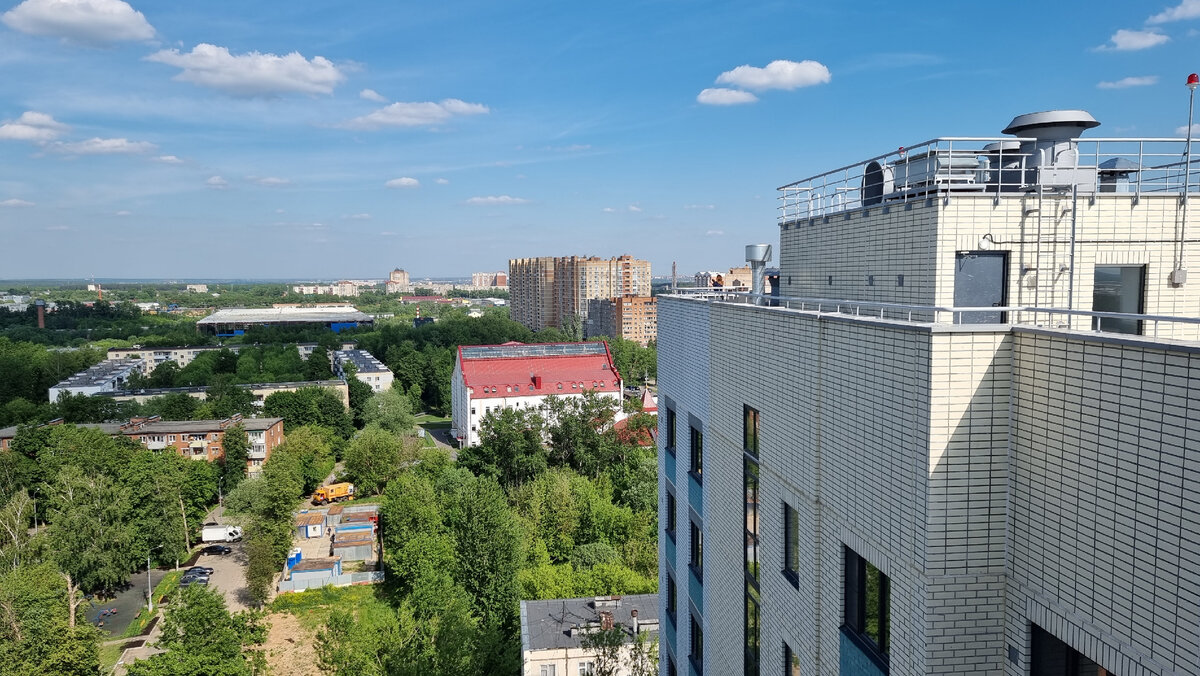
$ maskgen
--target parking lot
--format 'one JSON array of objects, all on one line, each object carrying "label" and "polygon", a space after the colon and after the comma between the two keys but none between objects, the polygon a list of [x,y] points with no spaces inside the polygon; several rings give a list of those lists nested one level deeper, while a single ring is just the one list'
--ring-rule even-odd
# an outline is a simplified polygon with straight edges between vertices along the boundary
[{"label": "parking lot", "polygon": [[231,612],[235,612],[253,607],[253,603],[248,595],[245,579],[246,556],[241,541],[232,543],[219,543],[230,547],[234,551],[226,555],[201,555],[193,565],[210,567],[214,569],[209,581],[209,588],[222,593]]}]

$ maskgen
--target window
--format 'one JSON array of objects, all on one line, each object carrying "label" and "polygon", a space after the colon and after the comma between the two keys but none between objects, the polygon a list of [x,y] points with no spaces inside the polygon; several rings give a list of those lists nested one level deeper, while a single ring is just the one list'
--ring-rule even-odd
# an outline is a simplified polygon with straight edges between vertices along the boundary
[{"label": "window", "polygon": [[689,564],[696,574],[698,578],[702,578],[703,563],[703,530],[693,522],[690,522],[690,557]]},{"label": "window", "polygon": [[673,408],[667,408],[666,417],[666,440],[665,444],[667,451],[674,455],[676,443],[676,414]]},{"label": "window", "polygon": [[799,551],[799,527],[798,512],[788,504],[784,503],[784,551],[783,574],[792,584],[798,588]]},{"label": "window", "polygon": [[540,665],[539,676],[556,676],[556,665]]},{"label": "window", "polygon": [[690,434],[691,472],[699,481],[702,475],[703,461],[703,432],[694,426],[689,426]]},{"label": "window", "polygon": [[[1093,311],[1138,314],[1144,313],[1144,305],[1143,290],[1145,286],[1146,266],[1096,266],[1094,274]],[[1093,330],[1131,334],[1142,334],[1142,321],[1134,319],[1110,318],[1095,317],[1093,321]]]},{"label": "window", "polygon": [[871,655],[886,666],[889,649],[890,619],[890,586],[888,578],[878,569],[848,547],[844,547],[845,564],[844,577],[844,629]]},{"label": "window", "polygon": [[757,458],[759,454],[759,437],[760,415],[759,411],[748,406],[744,406],[744,425],[743,434],[744,450],[751,455]]},{"label": "window", "polygon": [[800,662],[799,657],[795,654],[787,643],[784,643],[783,676],[801,676]]},{"label": "window", "polygon": [[667,588],[666,611],[673,624],[676,622],[677,610],[677,586],[673,576],[668,570],[667,575]]},{"label": "window", "polygon": [[744,508],[745,540],[744,544],[745,556],[745,568],[747,579],[757,587],[759,571],[759,559],[758,555],[759,541],[759,514],[758,510],[759,494],[759,468],[758,464],[748,459],[744,459]]},{"label": "window", "polygon": [[668,489],[666,492],[666,524],[665,531],[668,536],[674,541],[676,537],[675,533],[677,525],[676,517],[677,509],[675,494]]},{"label": "window", "polygon": [[668,655],[667,660],[667,672],[668,676],[677,676],[678,671],[674,659]]},{"label": "window", "polygon": [[176,435],[168,435],[168,440],[171,444],[176,442]]},{"label": "window", "polygon": [[1086,656],[1075,650],[1065,643],[1036,625],[1031,625],[1032,639],[1032,656],[1030,668],[1030,676],[1115,676],[1113,672],[1107,670]]},{"label": "window", "polygon": [[587,662],[580,662],[578,666],[578,676],[594,676],[596,672],[594,662],[589,661]]},{"label": "window", "polygon": [[759,627],[760,615],[760,604],[757,591],[748,585],[746,594],[745,625],[744,637],[745,641],[745,676],[758,676],[760,664],[760,631]]},{"label": "window", "polygon": [[690,644],[690,652],[689,656],[696,671],[702,673],[703,669],[703,631],[702,626],[693,615],[691,621]]}]

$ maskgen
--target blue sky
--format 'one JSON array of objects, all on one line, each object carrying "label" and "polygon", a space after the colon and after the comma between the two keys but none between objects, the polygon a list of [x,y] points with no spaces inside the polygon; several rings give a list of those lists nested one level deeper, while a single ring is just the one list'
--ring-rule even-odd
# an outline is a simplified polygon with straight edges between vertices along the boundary
[{"label": "blue sky", "polygon": [[777,241],[775,188],[796,179],[940,135],[997,135],[1015,114],[1055,108],[1085,108],[1104,124],[1093,135],[1175,136],[1187,123],[1186,74],[1200,69],[1200,0],[1158,2],[858,3],[657,1],[592,3],[508,1],[430,3],[58,0],[7,1],[0,10],[0,278],[100,277],[193,278],[374,278],[400,266],[421,277],[504,269],[510,256],[633,253],[666,275],[674,259],[683,274],[740,263],[743,243]]}]

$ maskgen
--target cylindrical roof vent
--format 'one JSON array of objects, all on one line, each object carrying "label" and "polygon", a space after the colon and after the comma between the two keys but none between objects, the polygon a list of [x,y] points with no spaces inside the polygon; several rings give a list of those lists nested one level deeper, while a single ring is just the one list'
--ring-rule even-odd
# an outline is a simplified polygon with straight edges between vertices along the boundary
[{"label": "cylindrical roof vent", "polygon": [[1027,156],[1026,167],[1052,166],[1072,167],[1077,165],[1077,149],[1073,139],[1078,138],[1084,131],[1101,125],[1092,115],[1082,110],[1053,110],[1026,114],[1015,117],[1002,133],[1031,138],[1033,141],[1022,141],[1021,152]]}]

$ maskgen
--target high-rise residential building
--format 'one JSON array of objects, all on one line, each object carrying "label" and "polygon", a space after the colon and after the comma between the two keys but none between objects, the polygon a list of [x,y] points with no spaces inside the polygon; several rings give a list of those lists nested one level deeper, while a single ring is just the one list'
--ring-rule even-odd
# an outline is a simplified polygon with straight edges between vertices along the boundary
[{"label": "high-rise residential building", "polygon": [[651,270],[649,261],[635,259],[629,254],[608,259],[576,256],[515,259],[509,260],[510,313],[513,319],[534,330],[562,326],[564,319],[575,316],[586,320],[589,300],[597,298],[612,298],[625,295],[638,296],[651,296]]},{"label": "high-rise residential building", "polygon": [[700,288],[719,288],[749,290],[751,283],[751,269],[747,266],[729,268],[727,272],[704,271],[695,274],[695,285]]},{"label": "high-rise residential building", "polygon": [[[938,139],[781,187],[779,296],[711,290],[659,296],[660,633],[662,674],[848,674],[1162,675],[1200,672],[1200,365],[1200,284],[1186,273],[1200,264],[1197,237],[1186,229],[1187,192],[1198,184],[1182,140],[1080,138],[1097,121],[1081,110],[1019,115],[1004,131],[1016,138]],[[764,264],[756,246],[747,258]]]},{"label": "high-rise residential building", "polygon": [[618,337],[637,342],[643,346],[657,339],[657,306],[654,296],[627,296],[608,299],[592,299],[588,301],[588,310],[587,319],[584,325],[585,337]]},{"label": "high-rise residential building", "polygon": [[479,288],[506,288],[508,284],[507,280],[508,276],[506,272],[501,271],[497,272],[477,272],[472,274],[472,287]]},{"label": "high-rise residential building", "polygon": [[408,292],[412,290],[409,275],[405,270],[397,268],[390,273],[388,279],[385,284],[386,293],[392,294],[397,293]]}]

